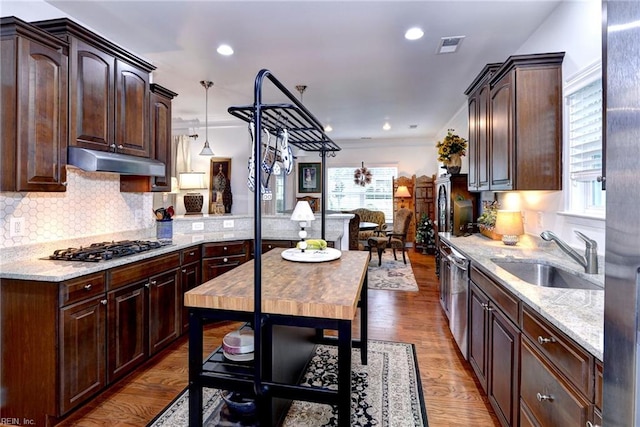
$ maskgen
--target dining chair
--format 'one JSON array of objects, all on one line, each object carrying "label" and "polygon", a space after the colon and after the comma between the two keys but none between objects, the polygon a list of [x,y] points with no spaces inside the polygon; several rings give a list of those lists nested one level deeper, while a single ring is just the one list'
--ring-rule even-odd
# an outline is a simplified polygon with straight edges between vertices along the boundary
[{"label": "dining chair", "polygon": [[406,265],[406,240],[413,213],[413,211],[405,208],[401,208],[396,212],[392,231],[387,232],[385,236],[377,236],[369,237],[367,241],[369,248],[369,258],[371,258],[371,254],[374,249],[378,252],[379,264],[380,267],[382,254],[387,247],[393,250],[394,259],[397,261],[397,257],[396,250],[402,250],[403,261]]}]

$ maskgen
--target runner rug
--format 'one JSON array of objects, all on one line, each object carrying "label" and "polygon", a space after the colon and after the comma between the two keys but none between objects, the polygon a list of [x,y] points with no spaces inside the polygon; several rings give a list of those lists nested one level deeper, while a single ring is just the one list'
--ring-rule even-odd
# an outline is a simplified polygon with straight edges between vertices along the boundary
[{"label": "runner rug", "polygon": [[407,264],[402,261],[402,254],[399,250],[397,253],[398,261],[394,260],[393,251],[388,249],[383,252],[381,266],[378,266],[378,258],[377,253],[372,253],[368,269],[368,289],[384,290],[405,291],[417,292],[418,288],[408,255],[406,256]]},{"label": "runner rug", "polygon": [[[420,377],[413,344],[394,342],[368,340],[368,365],[364,366],[360,364],[360,350],[354,347],[352,358],[352,415],[351,426],[391,426],[395,427],[428,426]],[[289,427],[325,427],[337,425],[337,412],[334,406],[298,401],[293,401],[283,425]],[[335,346],[318,345],[315,354],[306,371],[302,384],[334,388],[337,377],[337,350]],[[179,427],[188,425],[188,390],[185,390],[147,426],[150,427]],[[219,414],[224,405],[219,390],[205,388],[203,402],[205,426],[229,425],[234,426],[242,424],[224,424],[219,422]]]}]

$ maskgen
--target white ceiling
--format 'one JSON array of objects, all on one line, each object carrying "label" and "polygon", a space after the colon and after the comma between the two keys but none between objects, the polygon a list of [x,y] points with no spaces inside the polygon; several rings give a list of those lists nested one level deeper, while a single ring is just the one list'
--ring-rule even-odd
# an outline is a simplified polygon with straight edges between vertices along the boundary
[{"label": "white ceiling", "polygon": [[[557,6],[559,1],[259,1],[46,1],[76,21],[155,64],[153,81],[178,93],[173,105],[173,117],[184,120],[200,119],[201,127],[196,132],[204,133],[205,90],[198,82],[205,79],[215,82],[209,92],[209,125],[243,124],[226,112],[227,106],[252,104],[254,79],[260,69],[267,68],[297,97],[296,84],[308,85],[302,101],[320,121],[333,127],[330,137],[335,140],[370,138],[433,138],[465,103],[464,91],[486,63],[503,61],[517,50]],[[466,35],[457,53],[437,55],[436,50],[441,37]],[[421,26],[426,34],[421,40],[409,42],[402,35],[410,26]],[[214,51],[220,43],[229,43],[236,51],[232,57],[222,57]],[[392,126],[388,132],[381,129],[386,121]]]}]

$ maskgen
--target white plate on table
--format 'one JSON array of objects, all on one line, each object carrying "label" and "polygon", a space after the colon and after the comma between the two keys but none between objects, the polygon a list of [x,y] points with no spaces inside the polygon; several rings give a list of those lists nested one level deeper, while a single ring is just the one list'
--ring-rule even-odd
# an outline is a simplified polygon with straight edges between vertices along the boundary
[{"label": "white plate on table", "polygon": [[292,248],[284,250],[281,254],[285,260],[297,262],[322,262],[335,260],[341,257],[341,251],[334,248],[329,248],[321,250],[311,249],[307,249],[303,252],[297,248]]}]

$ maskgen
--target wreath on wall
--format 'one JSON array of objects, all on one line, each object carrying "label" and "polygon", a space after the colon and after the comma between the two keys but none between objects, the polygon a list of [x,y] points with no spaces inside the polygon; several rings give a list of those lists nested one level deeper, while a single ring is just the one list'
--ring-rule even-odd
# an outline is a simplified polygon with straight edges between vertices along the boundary
[{"label": "wreath on wall", "polygon": [[362,161],[361,168],[357,168],[354,172],[354,183],[363,187],[371,183],[372,179],[372,174],[370,170],[364,166],[364,162]]}]

